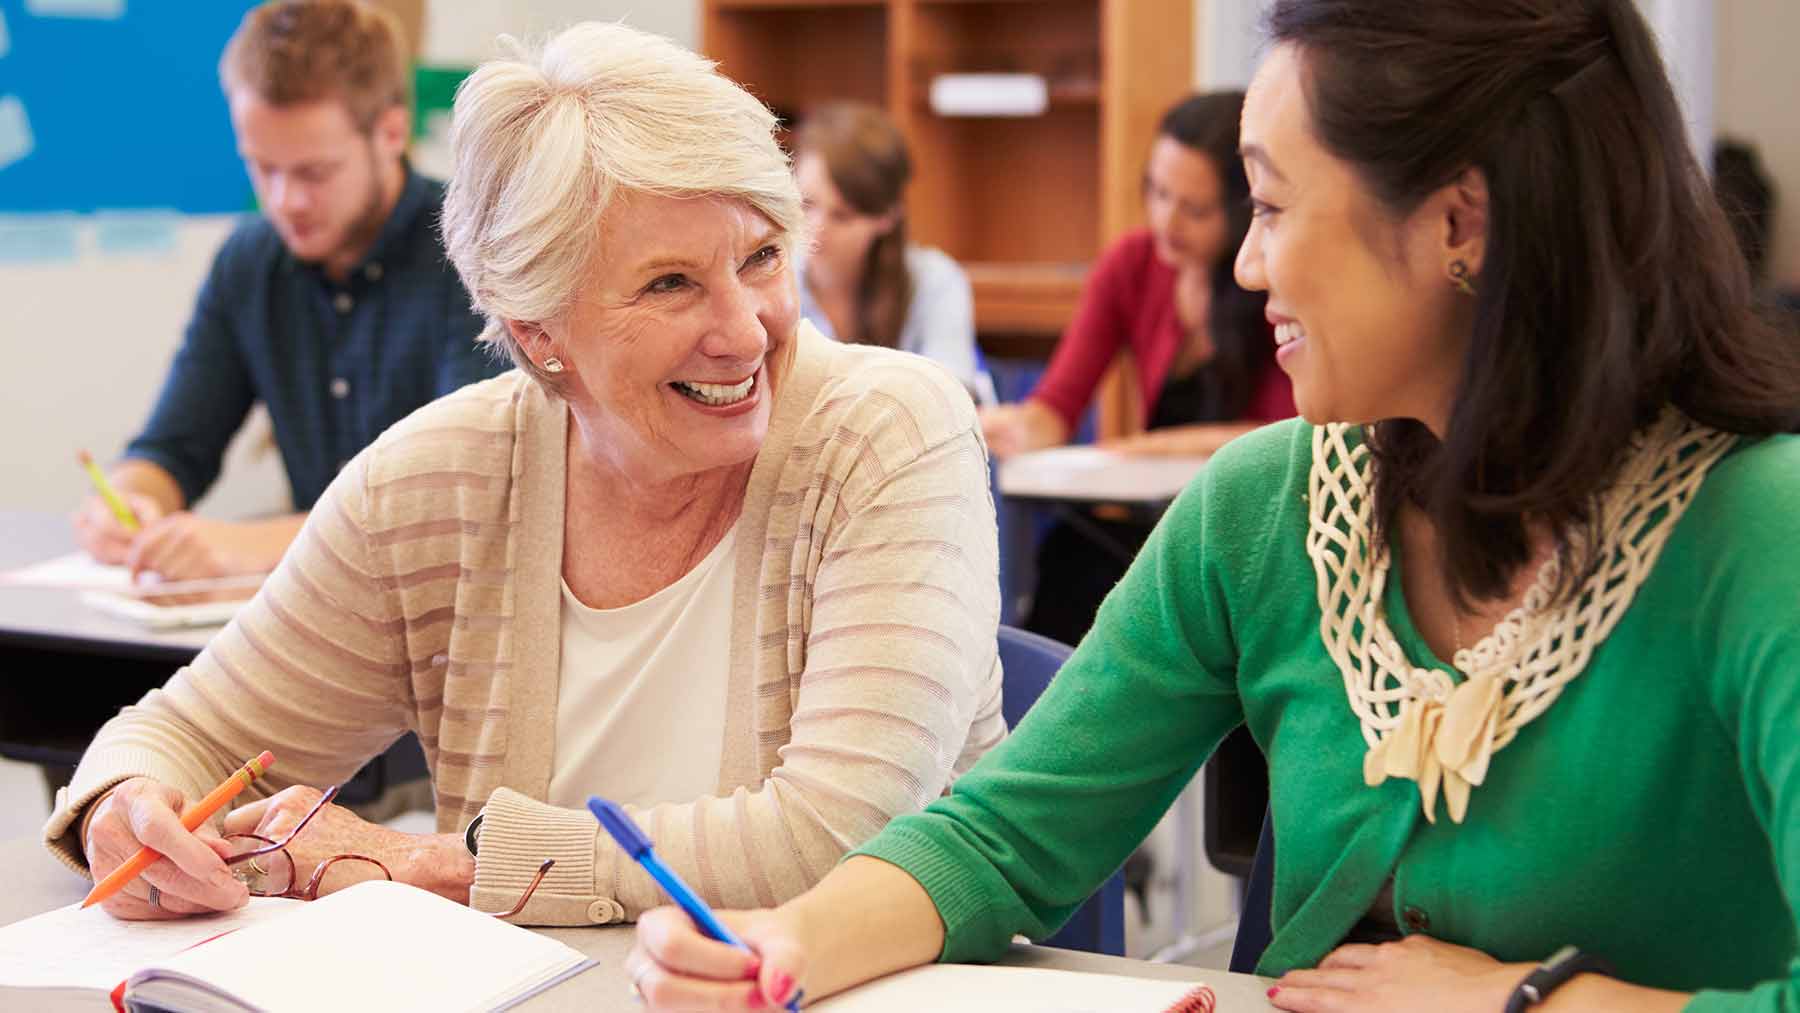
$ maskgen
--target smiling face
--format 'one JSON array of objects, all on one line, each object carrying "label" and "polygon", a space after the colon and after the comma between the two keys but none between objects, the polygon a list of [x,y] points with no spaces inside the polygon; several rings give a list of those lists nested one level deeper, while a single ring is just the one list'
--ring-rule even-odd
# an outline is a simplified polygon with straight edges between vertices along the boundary
[{"label": "smiling face", "polygon": [[744,202],[719,198],[677,198],[631,193],[617,196],[602,217],[598,258],[568,313],[538,330],[513,323],[515,336],[538,364],[554,354],[566,365],[560,386],[587,444],[621,470],[645,481],[662,481],[742,464],[754,458],[766,434],[775,391],[791,352],[798,313],[785,236],[766,217]]},{"label": "smiling face", "polygon": [[398,106],[382,114],[369,132],[359,131],[345,103],[331,99],[275,106],[246,88],[231,95],[230,110],[239,149],[264,214],[295,258],[336,269],[350,267],[377,237],[397,187],[399,157],[405,146],[407,116]]},{"label": "smiling face", "polygon": [[1370,422],[1394,418],[1419,419],[1443,436],[1472,325],[1474,300],[1458,293],[1448,280],[1448,265],[1459,258],[1478,276],[1485,218],[1485,190],[1464,180],[1444,187],[1399,218],[1381,204],[1348,163],[1332,155],[1314,137],[1303,84],[1304,62],[1291,45],[1277,46],[1257,73],[1245,102],[1241,139],[1254,210],[1253,222],[1235,263],[1237,281],[1243,288],[1269,293],[1267,316],[1276,327],[1277,361],[1292,379],[1298,409],[1309,422]]}]

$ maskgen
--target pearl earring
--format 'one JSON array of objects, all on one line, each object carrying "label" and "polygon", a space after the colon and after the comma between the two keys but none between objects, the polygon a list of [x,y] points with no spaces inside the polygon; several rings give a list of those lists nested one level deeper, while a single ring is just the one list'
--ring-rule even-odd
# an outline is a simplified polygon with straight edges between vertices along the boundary
[{"label": "pearl earring", "polygon": [[549,374],[559,374],[565,371],[565,367],[563,363],[558,357],[550,357],[543,361],[542,367],[543,371]]}]

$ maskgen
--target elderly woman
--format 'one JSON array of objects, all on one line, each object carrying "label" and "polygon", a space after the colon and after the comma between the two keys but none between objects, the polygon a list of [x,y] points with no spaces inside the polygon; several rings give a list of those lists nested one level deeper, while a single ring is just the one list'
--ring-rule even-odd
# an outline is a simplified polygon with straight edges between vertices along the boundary
[{"label": "elderly woman", "polygon": [[1580,1011],[1788,1013],[1800,1007],[1800,625],[1796,625],[1800,437],[1800,364],[1788,339],[1755,315],[1746,268],[1695,161],[1653,37],[1632,0],[1276,0],[1269,15],[1275,44],[1248,92],[1241,138],[1257,217],[1235,263],[1244,287],[1266,293],[1279,356],[1305,416],[1234,441],[1172,508],[1076,652],[1017,732],[923,813],[901,817],[806,895],[772,911],[733,917],[761,958],[758,982],[742,981],[749,956],[703,939],[667,908],[644,917],[630,970],[656,1009],[739,1009],[785,998],[797,982],[815,997],[926,960],[994,959],[1017,933],[1044,934],[1119,864],[1229,728],[1245,722],[1270,760],[1274,840],[1272,940],[1260,957],[1274,1007],[1296,1013],[1496,1013]]},{"label": "elderly woman", "polygon": [[798,321],[791,255],[801,236],[802,205],[770,113],[692,52],[620,26],[570,27],[540,51],[484,64],[458,92],[453,139],[457,169],[443,215],[448,250],[488,327],[520,369],[437,401],[393,428],[343,470],[261,595],[191,665],[101,730],[47,828],[49,846],[72,867],[102,876],[145,843],[168,857],[107,906],[121,918],[167,917],[241,905],[246,891],[220,859],[240,846],[212,829],[184,833],[176,813],[245,758],[267,747],[279,758],[263,797],[229,815],[223,829],[282,840],[319,796],[407,730],[418,732],[433,772],[439,834],[405,835],[327,805],[288,846],[300,879],[338,853],[375,857],[393,877],[493,911],[519,900],[543,858],[557,862],[519,916],[539,924],[591,924],[634,918],[661,894],[578,807],[591,792],[631,803],[666,859],[713,904],[772,904],[800,893],[895,815],[921,808],[1000,737],[995,532],[978,427],[971,402],[947,373],[915,355],[831,342]]}]

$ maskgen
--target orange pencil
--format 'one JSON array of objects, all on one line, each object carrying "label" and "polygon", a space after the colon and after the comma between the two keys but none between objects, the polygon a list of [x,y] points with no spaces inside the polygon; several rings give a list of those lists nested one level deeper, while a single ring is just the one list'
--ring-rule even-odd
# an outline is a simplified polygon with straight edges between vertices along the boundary
[{"label": "orange pencil", "polygon": [[[181,823],[191,833],[275,763],[272,753],[266,750],[234,773],[200,801],[187,807],[181,815]],[[140,875],[162,855],[146,846],[94,886],[82,903],[82,909],[105,901]]]}]

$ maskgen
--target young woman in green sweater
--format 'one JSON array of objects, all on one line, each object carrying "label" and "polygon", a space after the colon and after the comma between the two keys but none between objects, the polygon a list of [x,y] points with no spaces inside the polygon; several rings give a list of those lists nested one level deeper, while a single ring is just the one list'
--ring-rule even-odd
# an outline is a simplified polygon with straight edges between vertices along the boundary
[{"label": "young woman in green sweater", "polygon": [[[1441,1011],[1790,1011],[1800,1008],[1800,591],[1800,438],[1800,365],[1790,341],[1754,315],[1746,270],[1696,162],[1651,33],[1630,0],[1277,0],[1269,17],[1274,46],[1249,91],[1241,137],[1257,219],[1237,259],[1240,283],[1269,293],[1269,317],[1304,420],[1269,426],[1226,447],[1171,510],[1052,687],[1011,737],[922,814],[899,818],[806,894],[776,909],[731,915],[756,957],[705,940],[672,908],[646,914],[628,971],[655,1009],[748,1009],[803,989],[816,997],[928,960],[992,960],[1015,934],[1047,935],[1128,855],[1227,731],[1245,722],[1269,759],[1276,844],[1271,943],[1260,961],[1277,1007],[1302,1013]],[[1568,944],[1611,962],[1612,974],[1582,973],[1538,997],[1519,990],[1535,964]]]}]

